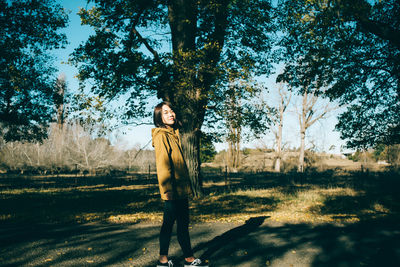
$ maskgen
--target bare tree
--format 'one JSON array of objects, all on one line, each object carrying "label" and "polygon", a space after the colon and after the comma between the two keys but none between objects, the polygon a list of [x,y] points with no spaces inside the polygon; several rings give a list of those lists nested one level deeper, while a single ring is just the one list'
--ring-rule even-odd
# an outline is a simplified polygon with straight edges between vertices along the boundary
[{"label": "bare tree", "polygon": [[277,107],[278,112],[277,116],[272,118],[273,122],[273,124],[277,127],[271,131],[275,134],[276,147],[276,155],[275,164],[274,168],[276,172],[280,172],[282,156],[282,136],[283,126],[284,114],[290,102],[292,96],[292,92],[288,90],[287,89],[283,83],[282,82],[278,84],[278,92],[279,96],[278,109]]},{"label": "bare tree", "polygon": [[89,133],[84,130],[79,124],[77,124],[72,126],[71,133],[72,137],[70,141],[69,140],[70,161],[77,165],[80,169],[87,170],[90,172],[94,172],[96,169],[108,167],[112,165],[118,161],[118,157],[115,155],[115,151],[110,145],[109,141],[104,138],[100,138],[92,139]]},{"label": "bare tree", "polygon": [[42,143],[14,142],[9,142],[2,145],[0,152],[0,163],[12,170],[19,170],[33,169],[41,171],[53,171],[57,169],[74,169],[77,167],[81,170],[86,170],[93,173],[96,169],[102,169],[111,167],[120,167],[124,165],[124,152],[114,148],[106,138],[93,138],[93,136],[78,124],[71,125],[66,123],[60,130],[58,123],[54,123],[50,128],[48,136]]},{"label": "bare tree", "polygon": [[129,171],[131,171],[135,161],[135,157],[138,153],[137,144],[136,147],[132,149],[125,151],[125,165],[127,165],[128,172]]},{"label": "bare tree", "polygon": [[141,144],[136,144],[134,148],[128,150],[123,153],[125,166],[128,168],[128,171],[132,171],[133,169],[143,171],[148,171],[149,165],[151,169],[155,167],[155,162],[154,153],[153,151],[145,150],[145,148],[151,143],[150,139],[149,142],[143,146],[139,145]]},{"label": "bare tree", "polygon": [[261,94],[264,89],[264,87],[253,79],[249,77],[245,79],[235,76],[237,73],[230,78],[229,89],[225,92],[222,110],[222,117],[227,131],[225,137],[228,144],[227,159],[228,166],[235,171],[240,167],[240,142],[256,138],[265,133],[268,128],[270,123],[268,106],[266,104],[262,99]]},{"label": "bare tree", "polygon": [[318,95],[320,89],[311,91],[305,89],[302,95],[302,100],[301,111],[297,112],[299,121],[300,129],[300,148],[299,157],[298,172],[304,172],[304,164],[305,146],[305,142],[306,132],[309,127],[319,120],[325,118],[328,113],[336,108],[328,102],[322,103],[322,99]]},{"label": "bare tree", "polygon": [[230,127],[230,136],[227,141],[228,141],[228,146],[227,161],[229,164],[229,168],[230,166],[235,172],[240,165],[240,150],[241,132],[241,128],[239,127]]},{"label": "bare tree", "polygon": [[1,153],[1,159],[2,163],[10,169],[12,170],[16,170],[21,167],[21,150],[19,146],[18,147],[18,142],[7,142],[2,146]]},{"label": "bare tree", "polygon": [[229,167],[236,171],[240,164],[240,145],[241,139],[242,121],[242,117],[240,112],[241,106],[241,99],[235,94],[235,90],[232,90],[233,94],[229,95],[226,100],[227,107],[229,107],[227,114],[227,120],[228,134],[226,139],[228,144],[227,162],[229,163]]},{"label": "bare tree", "polygon": [[50,127],[50,131],[48,140],[46,140],[50,151],[50,155],[52,156],[51,162],[56,166],[59,167],[67,166],[68,164],[67,160],[69,156],[68,153],[68,139],[69,141],[68,134],[69,128],[65,127],[61,124],[57,122]]}]

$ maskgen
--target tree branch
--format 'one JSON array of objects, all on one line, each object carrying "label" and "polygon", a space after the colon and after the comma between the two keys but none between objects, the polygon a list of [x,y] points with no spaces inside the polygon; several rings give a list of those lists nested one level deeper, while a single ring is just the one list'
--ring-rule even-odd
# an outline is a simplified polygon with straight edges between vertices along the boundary
[{"label": "tree branch", "polygon": [[146,39],[142,37],[142,36],[137,30],[135,26],[133,26],[132,31],[137,37],[141,43],[143,43],[148,50],[153,54],[154,58],[155,59],[157,63],[162,64],[162,63],[158,54],[150,45]]},{"label": "tree branch", "polygon": [[159,56],[157,52],[152,48],[147,40],[137,31],[136,27],[139,22],[141,16],[144,11],[144,9],[141,9],[136,15],[133,19],[132,28],[130,35],[131,40],[132,38],[131,34],[134,34],[142,44],[144,44],[147,49],[152,53],[157,63],[161,64],[161,61]]},{"label": "tree branch", "polygon": [[393,45],[400,49],[400,32],[389,25],[371,20],[361,16],[360,15],[357,19],[358,22],[363,29],[383,39],[388,41]]},{"label": "tree branch", "polygon": [[328,103],[325,107],[324,111],[319,115],[310,121],[308,123],[308,127],[309,127],[315,123],[317,121],[321,119],[327,114],[332,111],[338,108],[337,106],[330,106]]}]

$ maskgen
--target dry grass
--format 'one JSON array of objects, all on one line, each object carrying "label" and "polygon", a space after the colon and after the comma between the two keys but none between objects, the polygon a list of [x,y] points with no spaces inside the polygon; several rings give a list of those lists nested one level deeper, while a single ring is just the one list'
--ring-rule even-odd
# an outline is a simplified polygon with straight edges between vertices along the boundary
[{"label": "dry grass", "polygon": [[270,216],[271,220],[290,223],[306,223],[339,222],[351,222],[358,221],[355,214],[350,214],[345,218],[339,219],[332,214],[325,214],[321,213],[321,207],[323,207],[326,200],[332,198],[339,196],[348,196],[355,197],[360,194],[349,188],[332,188],[328,189],[316,187],[315,188],[301,189],[294,190],[290,192],[286,192],[285,188],[277,188],[265,190],[250,190],[237,192],[233,195],[242,195],[265,196],[278,200],[279,204],[271,211],[261,215]]},{"label": "dry grass", "polygon": [[[260,174],[236,174],[230,178],[230,186],[226,187],[222,176],[215,174],[207,174],[205,181],[206,196],[190,202],[191,217],[193,222],[243,222],[253,216],[268,216],[270,220],[285,223],[352,223],[380,217],[397,218],[400,210],[398,190],[400,179],[398,174],[388,173],[365,174],[353,173],[338,174],[332,173],[314,173],[299,177],[294,174],[277,175],[272,173]],[[162,222],[162,202],[159,197],[155,178],[149,180],[144,176],[133,179],[104,177],[79,178],[63,177],[43,177],[39,179],[32,177],[4,177],[0,177],[0,222],[8,223],[81,223],[91,221],[100,221],[114,223]]]}]

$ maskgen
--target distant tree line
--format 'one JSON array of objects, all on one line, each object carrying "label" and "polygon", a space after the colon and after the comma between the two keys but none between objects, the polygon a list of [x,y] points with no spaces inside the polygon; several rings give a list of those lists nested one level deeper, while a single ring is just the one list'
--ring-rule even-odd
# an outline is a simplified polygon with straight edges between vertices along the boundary
[{"label": "distant tree line", "polygon": [[73,173],[108,174],[113,171],[117,170],[129,172],[146,172],[155,170],[155,165],[154,152],[149,150],[143,150],[137,147],[126,150],[120,149],[111,145],[108,139],[101,137],[95,138],[79,124],[66,124],[60,129],[57,124],[52,124],[47,138],[40,142],[24,142],[20,141],[6,142],[1,139],[0,156],[0,165],[3,171],[26,172],[54,174],[59,173]]}]

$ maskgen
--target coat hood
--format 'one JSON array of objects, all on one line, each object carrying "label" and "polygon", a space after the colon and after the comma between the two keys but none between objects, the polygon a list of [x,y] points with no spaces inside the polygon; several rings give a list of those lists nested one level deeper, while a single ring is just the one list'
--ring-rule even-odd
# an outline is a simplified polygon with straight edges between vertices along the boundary
[{"label": "coat hood", "polygon": [[179,134],[179,130],[178,129],[168,128],[153,128],[151,132],[152,136],[152,145],[154,148],[154,140],[157,135],[162,134],[168,134],[175,135]]}]

